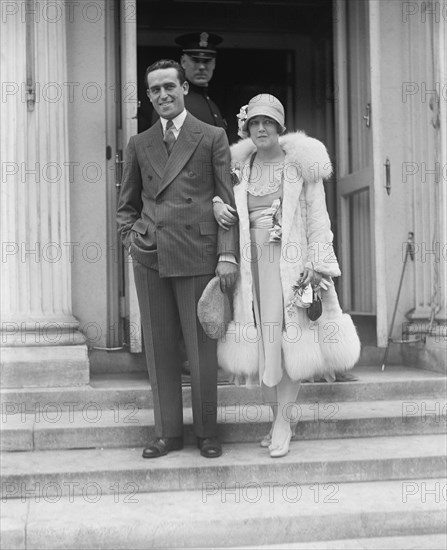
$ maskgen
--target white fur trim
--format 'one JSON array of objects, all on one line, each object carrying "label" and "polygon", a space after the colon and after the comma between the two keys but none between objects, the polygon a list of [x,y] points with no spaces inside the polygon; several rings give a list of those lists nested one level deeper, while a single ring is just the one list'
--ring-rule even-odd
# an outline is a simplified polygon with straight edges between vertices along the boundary
[{"label": "white fur trim", "polygon": [[334,287],[332,282],[332,285],[326,290],[321,290],[322,310],[322,315],[318,322],[326,322],[332,320],[336,320],[342,316],[342,310],[339,303],[337,294]]},{"label": "white fur trim", "polygon": [[300,166],[303,179],[308,182],[315,182],[329,177],[332,173],[332,165],[328,154],[326,148],[323,143],[316,139],[308,137],[304,132],[298,132],[289,134],[280,137],[279,141],[287,156],[289,157]]},{"label": "white fur trim", "polygon": [[329,371],[336,372],[343,372],[352,368],[357,362],[360,356],[361,346],[359,338],[351,317],[347,314],[343,314],[335,320],[324,323],[322,333],[320,336],[320,347]]},{"label": "white fur trim", "polygon": [[293,380],[305,380],[324,373],[325,369],[324,359],[314,333],[306,328],[296,331],[299,326],[292,323],[287,323],[286,329],[283,333],[282,346],[285,368],[289,376]]},{"label": "white fur trim", "polygon": [[[299,131],[297,132],[289,133],[279,137],[279,142],[287,157],[286,162],[296,164],[304,180],[310,182],[315,182],[321,179],[327,179],[332,173],[332,165],[326,149],[323,143],[316,139],[307,136],[304,132]],[[249,158],[255,151],[255,146],[250,138],[246,138],[231,146],[232,167],[238,167],[246,163]]]},{"label": "white fur trim", "polygon": [[239,167],[244,164],[251,155],[255,152],[256,148],[253,142],[250,138],[246,138],[234,144],[230,147],[231,155],[231,163],[232,167]]},{"label": "white fur trim", "polygon": [[241,325],[240,323],[231,321],[228,326],[227,332],[223,338],[218,340],[217,351],[218,364],[227,372],[237,375],[243,375],[248,377],[252,377],[258,372],[259,364],[258,342],[260,337],[254,324]]}]

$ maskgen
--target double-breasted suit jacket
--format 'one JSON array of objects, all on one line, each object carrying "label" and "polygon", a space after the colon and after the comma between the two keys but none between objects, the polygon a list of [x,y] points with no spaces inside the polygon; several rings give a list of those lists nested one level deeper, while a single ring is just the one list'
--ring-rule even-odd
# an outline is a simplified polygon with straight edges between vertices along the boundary
[{"label": "double-breasted suit jacket", "polygon": [[217,226],[213,213],[212,200],[216,194],[229,204],[235,206],[230,171],[230,153],[225,130],[204,123],[187,113],[169,157],[163,140],[162,125],[159,120],[148,130],[131,138],[127,150],[117,216],[122,239],[134,259],[134,274],[142,321],[146,357],[153,394],[156,436],[161,437],[183,437],[181,373],[181,359],[177,345],[180,329],[183,334],[191,372],[193,418],[195,434],[200,437],[215,437],[217,429],[217,361],[216,342],[206,336],[197,318],[197,302],[210,279],[214,276],[219,254],[230,253],[238,257],[238,229],[236,225],[228,232]]},{"label": "double-breasted suit jacket", "polygon": [[118,225],[124,244],[131,247],[131,256],[143,264],[158,270],[161,277],[190,276],[214,273],[219,253],[231,253],[237,256],[237,228],[226,231],[218,227],[213,214],[212,199],[216,194],[233,207],[234,203],[230,173],[230,154],[224,130],[203,123],[188,113],[169,159],[163,139],[162,126],[159,121],[146,131],[131,138],[128,146],[118,210]]}]

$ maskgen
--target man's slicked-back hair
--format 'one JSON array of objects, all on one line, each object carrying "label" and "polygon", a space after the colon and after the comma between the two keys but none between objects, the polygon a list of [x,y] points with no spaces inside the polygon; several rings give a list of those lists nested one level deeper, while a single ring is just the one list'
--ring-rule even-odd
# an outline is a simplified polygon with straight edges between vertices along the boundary
[{"label": "man's slicked-back hair", "polygon": [[148,86],[148,77],[149,73],[161,69],[168,69],[172,68],[176,69],[178,78],[181,85],[186,81],[186,77],[185,72],[182,66],[177,62],[173,60],[162,59],[155,62],[148,67],[145,74],[145,78],[146,86]]}]

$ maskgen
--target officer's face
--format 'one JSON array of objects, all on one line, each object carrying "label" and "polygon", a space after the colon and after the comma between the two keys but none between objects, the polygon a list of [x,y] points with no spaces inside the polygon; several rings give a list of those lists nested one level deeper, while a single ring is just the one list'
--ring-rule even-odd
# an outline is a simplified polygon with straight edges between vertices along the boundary
[{"label": "officer's face", "polygon": [[148,87],[147,94],[154,108],[159,116],[168,119],[173,119],[184,110],[184,97],[188,92],[188,82],[180,84],[176,68],[169,68],[167,69],[158,69],[148,74]]},{"label": "officer's face", "polygon": [[181,64],[185,71],[187,80],[192,83],[198,86],[207,86],[213,75],[215,67],[215,58],[209,59],[202,59],[185,54],[181,57]]}]

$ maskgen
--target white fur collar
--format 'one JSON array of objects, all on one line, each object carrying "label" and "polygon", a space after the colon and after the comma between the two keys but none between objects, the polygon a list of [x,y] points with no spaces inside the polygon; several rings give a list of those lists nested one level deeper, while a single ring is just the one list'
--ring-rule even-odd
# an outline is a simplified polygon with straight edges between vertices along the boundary
[{"label": "white fur collar", "polygon": [[[330,159],[324,144],[318,140],[307,136],[304,132],[298,131],[299,132],[289,133],[279,137],[279,142],[286,155],[285,163],[292,162],[299,165],[304,179],[308,182],[315,182],[321,178],[326,179],[332,174],[332,167]],[[231,150],[232,166],[245,164],[255,150],[255,146],[250,138],[246,138],[231,146]]]}]

